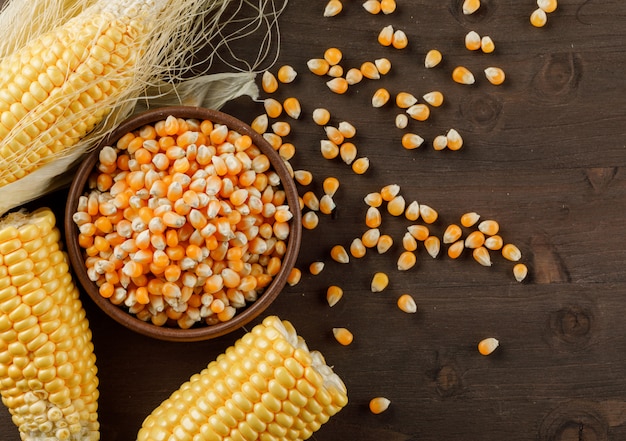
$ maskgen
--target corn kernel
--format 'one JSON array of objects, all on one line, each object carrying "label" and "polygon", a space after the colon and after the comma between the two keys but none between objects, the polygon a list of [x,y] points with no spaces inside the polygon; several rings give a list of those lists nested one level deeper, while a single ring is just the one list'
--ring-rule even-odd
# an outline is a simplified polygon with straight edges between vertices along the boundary
[{"label": "corn kernel", "polygon": [[494,85],[498,85],[502,84],[505,80],[505,75],[504,71],[500,68],[496,67],[487,67],[484,71],[486,77],[489,82]]},{"label": "corn kernel", "polygon": [[416,303],[414,299],[411,295],[407,294],[403,294],[398,298],[397,303],[398,308],[404,312],[409,313],[416,313],[418,309]]},{"label": "corn kernel", "polygon": [[539,8],[537,9],[531,13],[530,17],[530,21],[533,26],[539,28],[545,26],[547,22],[547,17],[546,13],[543,9]]},{"label": "corn kernel", "polygon": [[361,82],[363,78],[363,74],[360,69],[356,68],[350,68],[346,73],[345,78],[348,84],[349,85],[353,85],[357,84]]},{"label": "corn kernel", "polygon": [[343,94],[347,92],[349,86],[345,78],[334,78],[326,83],[327,87],[333,92],[339,94]]},{"label": "corn kernel", "polygon": [[286,113],[293,119],[299,119],[301,112],[301,105],[298,99],[294,97],[290,97],[285,99],[283,103],[283,107]]},{"label": "corn kernel", "polygon": [[485,244],[484,242],[485,247],[491,250],[500,250],[503,246],[503,240],[501,236],[497,235],[492,235],[494,236],[487,237],[485,240]]},{"label": "corn kernel", "polygon": [[435,67],[441,63],[443,57],[440,51],[436,49],[431,49],[426,53],[424,64],[426,68],[431,68]]},{"label": "corn kernel", "polygon": [[388,184],[381,188],[380,194],[383,201],[389,202],[390,201],[398,195],[400,191],[400,186],[397,184]]},{"label": "corn kernel", "polygon": [[417,249],[417,242],[415,238],[408,232],[406,232],[403,237],[402,242],[403,247],[405,251],[416,251]]},{"label": "corn kernel", "polygon": [[383,57],[375,60],[374,63],[378,71],[381,75],[385,75],[389,73],[391,69],[391,61],[388,59]]},{"label": "corn kernel", "polygon": [[330,254],[332,259],[339,263],[345,264],[349,263],[349,256],[347,252],[343,246],[341,245],[336,245],[332,247]]},{"label": "corn kernel", "polygon": [[343,3],[339,0],[329,0],[325,7],[323,15],[325,17],[332,17],[337,15],[341,12],[343,8]]},{"label": "corn kernel", "polygon": [[383,88],[378,88],[380,89],[376,90],[372,97],[371,102],[372,106],[375,108],[379,108],[383,106],[388,102],[390,98],[390,94],[387,89]]},{"label": "corn kernel", "polygon": [[526,265],[522,263],[518,263],[513,267],[513,271],[514,277],[518,282],[522,282],[527,276],[528,272],[528,269]]},{"label": "corn kernel", "polygon": [[333,334],[335,338],[341,345],[346,346],[350,345],[353,341],[353,334],[346,328],[340,327],[342,328],[333,328]]},{"label": "corn kernel", "polygon": [[424,240],[424,245],[427,252],[432,258],[436,258],[439,254],[441,246],[440,239],[436,236],[431,235]]},{"label": "corn kernel", "polygon": [[444,244],[449,244],[455,242],[461,238],[462,232],[461,228],[455,224],[450,224],[444,232],[442,240]]},{"label": "corn kernel", "polygon": [[465,39],[465,47],[469,50],[473,51],[477,50],[481,48],[481,38],[479,34],[475,31],[470,31],[466,34]]},{"label": "corn kernel", "polygon": [[406,206],[406,201],[402,195],[396,195],[392,200],[388,202],[387,207],[387,212],[393,216],[400,216],[404,213]]},{"label": "corn kernel", "polygon": [[339,131],[344,137],[348,139],[353,138],[356,134],[356,128],[350,123],[346,121],[341,121],[337,127]]},{"label": "corn kernel", "polygon": [[326,194],[324,194],[320,199],[320,205],[319,207],[321,212],[328,215],[332,213],[332,212],[336,207],[336,205],[333,199],[330,195]]},{"label": "corn kernel", "polygon": [[379,254],[383,254],[387,252],[392,246],[393,245],[393,241],[392,237],[386,234],[382,234],[379,238],[376,245],[377,251]]},{"label": "corn kernel", "polygon": [[475,248],[472,253],[475,260],[480,264],[484,266],[490,266],[493,264],[492,263],[488,249],[483,246],[480,247],[476,248]]},{"label": "corn kernel", "polygon": [[408,45],[408,38],[405,32],[401,30],[397,30],[393,33],[392,40],[392,46],[397,49],[403,49],[407,47]]},{"label": "corn kernel", "polygon": [[324,59],[316,58],[307,60],[307,66],[310,71],[318,76],[322,76],[327,74],[331,65]]},{"label": "corn kernel", "polygon": [[405,210],[404,214],[407,220],[412,221],[416,221],[419,217],[420,213],[419,212],[419,204],[418,202],[414,200],[409,203]]},{"label": "corn kernel", "polygon": [[433,140],[433,148],[434,150],[439,151],[443,150],[448,147],[447,146],[448,142],[446,135],[437,135]]},{"label": "corn kernel", "polygon": [[503,246],[502,251],[501,251],[504,258],[511,261],[519,261],[521,258],[521,252],[518,247],[513,244],[507,244]]},{"label": "corn kernel", "polygon": [[452,77],[454,81],[460,84],[470,85],[475,83],[475,78],[471,71],[466,68],[462,66],[458,66],[453,70]]},{"label": "corn kernel", "polygon": [[475,212],[469,212],[462,215],[460,221],[462,226],[468,228],[476,224],[480,218],[479,214]]},{"label": "corn kernel", "polygon": [[322,261],[315,261],[317,262],[312,262],[309,266],[309,272],[313,275],[319,275],[323,270],[326,264]]},{"label": "corn kernel", "polygon": [[497,339],[490,337],[492,338],[488,338],[481,340],[478,344],[478,350],[480,354],[486,356],[491,354],[497,349],[499,345],[499,341]]},{"label": "corn kernel", "polygon": [[400,255],[397,261],[397,269],[400,271],[405,271],[415,266],[417,260],[415,254],[411,251],[403,251]]},{"label": "corn kernel", "polygon": [[357,159],[352,163],[352,169],[355,173],[360,175],[365,173],[369,168],[370,164],[369,159],[366,157],[362,157]]},{"label": "corn kernel", "polygon": [[416,104],[418,100],[413,94],[406,92],[399,92],[396,96],[395,102],[398,107],[403,109],[407,109]]},{"label": "corn kernel", "polygon": [[429,104],[434,107],[439,107],[443,104],[444,100],[444,97],[442,93],[438,91],[431,91],[433,92],[426,93],[422,98]]},{"label": "corn kernel", "polygon": [[[396,128],[401,129],[405,129],[408,125],[409,120],[408,119],[408,115],[402,113],[397,115],[396,114],[395,123]],[[410,149],[410,147],[406,147],[404,148]],[[410,145],[410,143],[407,144]],[[404,147],[404,142],[403,145]]]},{"label": "corn kernel", "polygon": [[369,61],[365,61],[367,62],[362,63],[360,67],[360,70],[362,74],[365,78],[376,80],[376,79],[380,79],[380,73],[374,63]]},{"label": "corn kernel", "polygon": [[429,118],[430,114],[430,110],[428,106],[420,103],[421,104],[416,104],[409,107],[406,111],[409,116],[413,119],[419,121],[425,121]]},{"label": "corn kernel", "polygon": [[344,163],[350,166],[355,159],[356,159],[358,152],[357,148],[355,144],[350,142],[343,142],[339,148],[339,154]]},{"label": "corn kernel", "polygon": [[540,9],[547,13],[551,13],[555,11],[557,8],[558,3],[557,0],[537,0],[537,4]]},{"label": "corn kernel", "polygon": [[402,146],[406,149],[409,150],[415,149],[419,147],[423,144],[424,140],[422,137],[414,133],[405,133],[402,138],[401,141]]},{"label": "corn kernel", "polygon": [[464,0],[462,7],[463,14],[468,15],[470,15],[477,11],[480,7],[480,0]]},{"label": "corn kernel", "polygon": [[277,79],[282,83],[290,83],[294,81],[297,76],[297,72],[292,66],[288,65],[284,65],[279,68],[277,75]]},{"label": "corn kernel", "polygon": [[320,141],[320,149],[322,156],[326,159],[332,159],[336,158],[339,154],[339,148],[336,144],[329,140],[325,139]]},{"label": "corn kernel", "polygon": [[332,285],[327,288],[326,296],[327,302],[328,303],[330,307],[332,307],[338,303],[341,299],[343,296],[343,291],[341,287],[334,285]]},{"label": "corn kernel", "polygon": [[266,114],[261,114],[254,119],[251,124],[251,128],[256,132],[259,134],[264,134],[267,130],[269,126],[269,122],[268,115]]},{"label": "corn kernel", "polygon": [[411,225],[407,227],[407,230],[416,240],[421,241],[425,241],[429,236],[430,235],[428,227],[423,225],[419,225],[415,224],[416,225]]},{"label": "corn kernel", "polygon": [[380,13],[381,11],[381,4],[379,0],[366,0],[362,5],[365,10],[369,13],[375,15]]},{"label": "corn kernel", "polygon": [[294,267],[290,272],[287,278],[287,284],[290,286],[294,286],[298,284],[300,282],[301,278],[301,270],[297,268]]},{"label": "corn kernel", "polygon": [[381,5],[381,11],[385,14],[387,15],[393,13],[396,9],[397,5],[395,0],[382,0],[380,1]]},{"label": "corn kernel", "polygon": [[370,228],[376,228],[380,226],[382,222],[382,216],[378,208],[369,206],[366,212],[365,220],[365,224]]},{"label": "corn kernel", "polygon": [[491,38],[491,37],[487,36],[483,36],[481,39],[480,47],[483,53],[493,53],[495,50],[495,44]]},{"label": "corn kernel", "polygon": [[450,258],[455,259],[459,257],[462,253],[465,247],[464,242],[461,238],[448,247],[448,249],[447,253]]},{"label": "corn kernel", "polygon": [[474,231],[469,234],[465,240],[465,247],[472,249],[478,248],[484,245],[485,239],[485,234],[480,231]]},{"label": "corn kernel", "polygon": [[389,399],[382,397],[377,397],[372,399],[369,403],[369,407],[370,411],[374,414],[380,414],[387,410],[390,404],[391,403]]},{"label": "corn kernel", "polygon": [[[291,127],[289,123],[284,121],[276,121],[271,125],[272,131],[275,134],[281,137],[283,137],[288,136],[291,130]],[[282,141],[281,144],[282,146]]]},{"label": "corn kernel", "polygon": [[487,235],[491,236],[496,235],[499,231],[499,225],[497,221],[493,220],[483,220],[485,221],[481,221],[478,225],[478,230]]},{"label": "corn kernel", "polygon": [[437,220],[438,216],[438,214],[436,210],[429,206],[424,204],[420,204],[420,215],[424,221],[428,224],[432,224],[433,223]]},{"label": "corn kernel", "polygon": [[455,151],[460,149],[463,145],[463,140],[461,136],[456,129],[450,129],[446,134],[446,145],[448,149]]},{"label": "corn kernel", "polygon": [[367,248],[372,248],[376,246],[381,234],[379,228],[371,228],[364,232],[361,238],[363,245]]},{"label": "corn kernel", "polygon": [[341,50],[335,47],[332,47],[327,49],[324,53],[323,58],[328,62],[330,66],[338,65],[341,61],[342,57],[342,53]]},{"label": "corn kernel", "polygon": [[331,196],[329,197],[333,197],[338,189],[340,184],[338,179],[334,177],[328,177],[324,179],[323,184],[323,190],[325,194]]},{"label": "corn kernel", "polygon": [[279,117],[283,110],[282,104],[274,98],[266,98],[263,103],[265,110],[267,114],[270,118],[275,118]]},{"label": "corn kernel", "polygon": [[392,25],[389,25],[382,28],[377,38],[378,42],[383,46],[391,46],[394,36],[394,30]]},{"label": "corn kernel", "polygon": [[275,76],[269,71],[265,71],[262,76],[262,89],[267,93],[275,93],[278,88],[278,82]]},{"label": "corn kernel", "polygon": [[362,238],[355,238],[351,243],[350,248],[349,246],[350,252],[350,254],[355,258],[361,258],[365,256],[366,252],[366,248],[361,239]]},{"label": "corn kernel", "polygon": [[374,273],[371,283],[371,291],[375,293],[383,291],[387,287],[389,283],[389,278],[385,273],[381,272]]},{"label": "corn kernel", "polygon": [[330,116],[330,112],[326,109],[322,108],[315,108],[312,114],[313,121],[317,124],[321,126],[325,126],[330,120],[331,114]]},{"label": "corn kernel", "polygon": [[308,211],[302,215],[302,225],[305,229],[310,230],[314,229],[318,226],[319,222],[319,218],[316,212],[314,211]]},{"label": "corn kernel", "polygon": [[368,206],[373,207],[380,207],[382,204],[383,200],[382,195],[378,192],[370,192],[372,193],[368,193],[364,198],[364,201]]}]

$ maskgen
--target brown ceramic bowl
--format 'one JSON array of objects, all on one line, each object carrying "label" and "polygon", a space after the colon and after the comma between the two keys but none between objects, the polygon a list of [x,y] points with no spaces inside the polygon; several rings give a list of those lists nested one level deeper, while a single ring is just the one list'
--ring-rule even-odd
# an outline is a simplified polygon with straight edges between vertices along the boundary
[{"label": "brown ceramic bowl", "polygon": [[[302,231],[300,210],[297,190],[286,166],[277,153],[265,139],[240,120],[221,112],[203,108],[182,106],[155,109],[132,117],[121,124],[108,138],[103,140],[94,151],[87,156],[77,171],[70,188],[65,213],[64,223],[68,254],[76,277],[91,299],[109,316],[124,326],[143,335],[167,341],[198,341],[218,337],[241,327],[262,313],[277,297],[285,285],[288,276],[295,263],[299,250]],[[182,329],[177,327],[157,326],[139,319],[120,306],[115,305],[100,295],[96,284],[88,278],[84,260],[84,254],[78,243],[78,228],[71,218],[77,208],[79,197],[85,193],[87,181],[99,158],[99,152],[104,146],[113,145],[122,135],[146,125],[165,119],[170,115],[187,119],[209,120],[225,125],[241,134],[249,135],[255,144],[270,160],[273,170],[277,172],[281,180],[281,185],[286,194],[287,202],[293,215],[286,253],[283,257],[280,271],[255,301],[240,309],[231,320],[213,325],[200,325],[187,329]]]}]

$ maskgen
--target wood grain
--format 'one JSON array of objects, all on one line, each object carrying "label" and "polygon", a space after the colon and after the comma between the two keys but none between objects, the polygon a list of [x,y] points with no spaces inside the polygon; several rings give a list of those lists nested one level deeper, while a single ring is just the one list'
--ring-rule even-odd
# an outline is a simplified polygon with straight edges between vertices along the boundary
[{"label": "wood grain", "polygon": [[[285,290],[267,312],[291,321],[313,349],[320,349],[348,386],[350,404],[313,436],[315,440],[526,441],[602,441],[626,439],[626,352],[624,315],[626,290],[626,224],[624,220],[626,193],[626,100],[625,3],[621,1],[562,0],[544,28],[535,30],[527,20],[536,2],[485,0],[477,15],[466,17],[460,13],[461,0],[435,2],[398,0],[398,10],[390,16],[369,16],[358,2],[344,1],[344,11],[334,18],[322,18],[323,2],[291,1],[281,18],[281,52],[276,66],[291,64],[299,73],[294,83],[280,86],[275,98],[299,97],[303,108],[303,118],[293,123],[289,141],[297,145],[293,168],[310,170],[316,178],[309,189],[321,195],[323,178],[336,175],[341,183],[333,216],[321,216],[317,230],[305,231],[298,266],[304,271],[301,283]],[[103,441],[132,440],[146,415],[192,374],[197,372],[243,334],[243,330],[215,340],[196,343],[166,343],[131,333],[106,317],[85,296],[85,305],[93,332],[101,382],[100,415]],[[417,266],[403,273],[394,268],[408,220],[384,215],[382,229],[397,241],[384,256],[371,251],[361,260],[342,265],[330,260],[328,252],[335,243],[346,246],[365,230],[363,196],[390,183],[399,183],[403,197],[437,208],[440,217],[430,230],[438,235],[465,212],[474,211],[500,222],[503,238],[518,245],[531,272],[521,285],[512,278],[511,265],[494,252],[492,268],[479,267],[467,253],[458,260],[430,257],[420,246]],[[369,100],[378,87],[420,95],[440,89],[447,99],[426,123],[411,122],[408,128],[427,139],[421,148],[407,152],[399,143],[403,132],[392,124],[399,110],[390,104],[373,110]],[[384,56],[392,60],[392,72],[377,81],[363,81],[341,96],[330,93],[324,79],[307,72],[306,63],[334,45],[344,52],[344,69]],[[324,130],[311,122],[311,111],[320,106],[330,109],[335,124],[344,119],[357,127],[356,146],[373,164],[367,174],[357,177],[343,162],[323,160],[318,149]],[[408,33],[409,47],[401,51],[376,44],[377,31],[389,24]],[[431,140],[450,128],[458,129],[466,143],[459,152],[432,150]],[[494,54],[471,53],[463,47],[464,34],[472,29],[495,40]],[[264,110],[261,103],[241,98],[222,109],[249,122]],[[459,63],[473,70],[478,81],[472,86],[453,84],[449,73]],[[487,83],[481,70],[492,64],[507,72],[507,82],[498,88]],[[420,309],[416,315],[403,314],[394,303],[405,291],[414,295]],[[353,345],[343,348],[333,340],[331,328],[345,325],[356,335]],[[387,271],[391,284],[383,293],[372,294],[368,287],[374,271]],[[391,399],[391,407],[381,415],[370,415],[366,403],[377,394]],[[435,46],[445,55],[443,64],[429,71],[423,67],[424,53]],[[17,440],[6,409],[0,409],[0,441]],[[479,339],[496,336],[502,345],[488,358],[475,350]],[[331,283],[344,287],[344,298],[331,310],[323,295]],[[316,259],[328,263],[320,276],[311,276],[305,269]],[[257,49],[247,39],[234,47],[247,57]],[[31,205],[65,203],[63,191]]]}]

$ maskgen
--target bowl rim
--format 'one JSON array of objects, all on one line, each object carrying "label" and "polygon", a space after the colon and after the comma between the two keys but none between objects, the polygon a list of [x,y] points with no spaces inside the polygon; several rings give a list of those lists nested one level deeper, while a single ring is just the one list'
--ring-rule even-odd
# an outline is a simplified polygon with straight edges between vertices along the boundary
[{"label": "bowl rim", "polygon": [[[278,296],[286,284],[290,271],[295,265],[300,247],[302,233],[301,214],[297,188],[284,161],[264,137],[241,120],[220,111],[207,108],[188,106],[172,106],[152,109],[131,116],[122,122],[87,155],[77,169],[70,186],[64,213],[64,223],[67,251],[74,274],[83,288],[96,305],[110,317],[127,328],[145,336],[168,341],[200,341],[219,337],[240,328],[260,315]],[[290,232],[285,253],[281,260],[281,269],[255,301],[238,311],[231,320],[213,325],[184,329],[180,328],[156,326],[149,322],[144,322],[100,295],[96,286],[87,275],[81,249],[78,243],[78,228],[72,218],[77,208],[79,197],[85,193],[85,187],[90,174],[99,159],[99,151],[106,146],[113,145],[122,136],[145,125],[166,119],[169,115],[189,119],[208,119],[215,123],[223,124],[243,135],[251,136],[254,144],[269,158],[273,170],[279,175],[282,188],[285,192],[287,201],[293,216],[290,221]]]}]

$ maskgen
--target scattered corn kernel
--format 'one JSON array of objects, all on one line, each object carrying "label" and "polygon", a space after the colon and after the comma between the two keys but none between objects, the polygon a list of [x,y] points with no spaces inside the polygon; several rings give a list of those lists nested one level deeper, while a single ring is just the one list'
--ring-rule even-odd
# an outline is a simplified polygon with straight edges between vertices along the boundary
[{"label": "scattered corn kernel", "polygon": [[406,111],[409,116],[413,119],[419,121],[425,121],[429,118],[430,114],[430,110],[428,106],[424,104],[420,103],[421,104],[416,104],[409,107]]},{"label": "scattered corn kernel", "polygon": [[392,43],[394,38],[394,30],[392,25],[387,25],[381,29],[377,38],[379,44],[383,46],[391,46]]},{"label": "scattered corn kernel", "polygon": [[497,235],[493,235],[491,236],[486,238],[485,241],[485,247],[491,250],[499,250],[502,248],[503,244],[503,240],[501,236]]},{"label": "scattered corn kernel", "polygon": [[321,213],[328,215],[332,213],[332,212],[336,207],[336,205],[332,197],[328,194],[324,194],[320,199],[320,203],[319,208]]},{"label": "scattered corn kernel", "polygon": [[285,121],[276,121],[271,125],[272,131],[275,134],[281,137],[283,137],[288,136],[291,130],[291,127],[289,123]]},{"label": "scattered corn kernel", "polygon": [[321,126],[325,126],[330,121],[330,117],[331,117],[330,113],[327,109],[323,108],[315,108],[312,114],[313,121],[317,124]]},{"label": "scattered corn kernel", "polygon": [[283,110],[282,104],[277,100],[273,98],[266,98],[264,101],[264,107],[267,114],[270,118],[275,118],[279,117]]},{"label": "scattered corn kernel", "polygon": [[307,60],[307,66],[310,71],[318,76],[322,76],[327,74],[331,65],[324,59],[316,58]]},{"label": "scattered corn kernel", "polygon": [[319,222],[319,217],[315,211],[308,211],[302,215],[302,225],[305,229],[309,230],[313,230],[314,229],[318,226]]},{"label": "scattered corn kernel", "polygon": [[385,75],[389,73],[391,69],[391,61],[387,58],[382,57],[384,58],[375,59],[374,63],[376,67],[381,75]]},{"label": "scattered corn kernel", "polygon": [[343,8],[343,3],[339,0],[329,0],[325,7],[323,14],[324,17],[332,17],[337,15],[341,12]]},{"label": "scattered corn kernel", "polygon": [[337,145],[340,145],[344,140],[344,136],[339,130],[339,129],[333,126],[326,126],[325,125],[324,130],[328,139],[332,142]]},{"label": "scattered corn kernel", "polygon": [[323,157],[330,160],[336,158],[339,154],[339,146],[327,139],[320,140],[320,150]]},{"label": "scattered corn kernel", "polygon": [[348,84],[349,85],[353,85],[357,84],[361,82],[363,78],[363,74],[360,69],[356,68],[350,68],[346,73],[345,77]]},{"label": "scattered corn kernel", "polygon": [[388,202],[387,207],[387,212],[393,216],[400,216],[405,213],[406,203],[405,198],[401,195],[396,195],[392,200]]},{"label": "scattered corn kernel", "polygon": [[442,93],[438,91],[431,91],[433,92],[426,93],[422,98],[429,104],[434,107],[439,107],[443,104],[444,100],[444,97]]},{"label": "scattered corn kernel", "polygon": [[332,66],[339,64],[341,62],[343,54],[342,54],[341,50],[335,47],[332,47],[327,49],[324,53],[323,58]]},{"label": "scattered corn kernel", "polygon": [[397,269],[400,271],[405,271],[415,266],[417,259],[413,251],[405,251],[401,253],[397,261]]},{"label": "scattered corn kernel", "polygon": [[414,299],[410,294],[404,294],[399,297],[397,301],[397,305],[399,309],[406,313],[416,313],[418,309],[416,303]]},{"label": "scattered corn kernel", "polygon": [[462,230],[458,225],[454,224],[450,224],[444,232],[442,240],[444,244],[448,244],[453,243],[460,239],[462,235]]},{"label": "scattered corn kernel", "polygon": [[342,66],[340,65],[331,65],[327,74],[328,76],[337,78],[338,77],[342,77],[344,72]]},{"label": "scattered corn kernel", "polygon": [[518,247],[513,244],[507,244],[503,246],[502,250],[502,254],[505,259],[512,261],[519,261],[521,258],[521,252]]},{"label": "scattered corn kernel", "polygon": [[376,246],[381,234],[379,228],[372,228],[365,231],[362,236],[361,240],[363,244],[366,248],[372,248]]},{"label": "scattered corn kernel", "polygon": [[530,20],[531,24],[535,27],[542,27],[546,25],[547,24],[547,20],[548,18],[546,13],[543,9],[539,8],[532,12],[530,16]]},{"label": "scattered corn kernel", "polygon": [[419,217],[420,214],[419,209],[419,204],[418,202],[414,200],[409,203],[405,210],[405,215],[406,219],[412,221],[416,221]]},{"label": "scattered corn kernel", "polygon": [[350,142],[343,142],[339,148],[339,153],[341,158],[347,165],[351,165],[358,155],[358,151],[356,145]]},{"label": "scattered corn kernel", "polygon": [[522,263],[517,263],[513,268],[513,273],[515,278],[518,282],[522,282],[527,276],[528,272],[528,269],[526,265]]},{"label": "scattered corn kernel", "polygon": [[476,224],[480,218],[479,214],[475,212],[469,212],[462,215],[460,221],[462,226],[468,228]]},{"label": "scattered corn kernel", "polygon": [[333,197],[338,189],[340,184],[338,179],[334,177],[328,177],[324,179],[323,184],[323,190],[325,194],[331,196],[329,197]]},{"label": "scattered corn kernel", "polygon": [[446,136],[444,135],[437,135],[433,140],[433,149],[439,151],[443,150],[447,147],[448,141]]},{"label": "scattered corn kernel", "polygon": [[550,13],[554,12],[557,8],[558,4],[557,0],[537,0],[537,6],[545,12]]},{"label": "scattered corn kernel", "polygon": [[454,81],[460,84],[470,85],[475,83],[475,78],[471,71],[466,68],[462,66],[458,66],[453,70],[452,77]]},{"label": "scattered corn kernel", "polygon": [[431,235],[424,240],[424,246],[428,253],[432,258],[436,258],[440,253],[441,245],[440,239],[436,236]]},{"label": "scattered corn kernel", "polygon": [[369,406],[370,411],[374,414],[378,414],[382,413],[387,410],[390,404],[391,403],[389,399],[382,397],[377,397],[375,398],[374,398],[370,401]]},{"label": "scattered corn kernel", "polygon": [[372,96],[371,103],[374,108],[379,108],[383,106],[388,102],[390,98],[390,94],[387,89],[383,88],[378,88]]},{"label": "scattered corn kernel", "polygon": [[326,299],[330,307],[332,307],[338,303],[341,299],[343,296],[343,290],[340,286],[332,285],[327,288],[326,297]]},{"label": "scattered corn kernel", "polygon": [[301,105],[298,99],[294,97],[288,97],[283,103],[283,107],[286,113],[293,119],[299,119],[301,112]]},{"label": "scattered corn kernel", "polygon": [[366,61],[360,66],[360,70],[362,74],[365,78],[376,80],[376,79],[380,79],[380,73],[374,63],[370,61]]},{"label": "scattered corn kernel", "polygon": [[495,67],[487,67],[484,71],[486,77],[489,82],[494,85],[499,85],[504,82],[506,77],[504,72],[501,68]]},{"label": "scattered corn kernel", "polygon": [[341,345],[346,346],[350,345],[353,341],[353,334],[346,328],[341,327],[343,328],[333,328],[333,334],[335,338]]},{"label": "scattered corn kernel", "polygon": [[454,259],[459,258],[465,248],[464,241],[465,240],[460,239],[448,246],[448,250],[447,253],[450,258]]},{"label": "scattered corn kernel", "polygon": [[495,44],[491,37],[487,36],[483,36],[481,39],[480,47],[483,53],[493,53],[495,50]]},{"label": "scattered corn kernel", "polygon": [[400,186],[397,184],[389,184],[382,187],[380,193],[382,200],[388,202],[390,201],[397,196],[400,192]]},{"label": "scattered corn kernel", "polygon": [[446,145],[448,149],[455,151],[460,149],[463,145],[463,140],[461,136],[456,129],[450,129],[446,134]]},{"label": "scattered corn kernel", "polygon": [[381,11],[385,14],[389,14],[393,13],[396,9],[397,5],[395,0],[380,0],[381,6]]},{"label": "scattered corn kernel", "polygon": [[432,224],[433,223],[437,220],[438,216],[438,212],[436,210],[429,206],[424,204],[420,204],[420,215],[423,220],[428,224]]},{"label": "scattered corn kernel", "polygon": [[367,194],[364,198],[364,202],[369,206],[374,207],[380,207],[382,204],[383,200],[382,195],[378,192],[372,192]]},{"label": "scattered corn kernel", "polygon": [[397,30],[393,33],[392,42],[392,46],[397,49],[403,49],[407,47],[408,45],[408,38],[405,32],[401,30]]},{"label": "scattered corn kernel", "polygon": [[380,272],[376,272],[373,277],[371,283],[371,291],[377,293],[375,292],[380,292],[384,290],[388,286],[389,282],[389,279],[386,273]]},{"label": "scattered corn kernel", "polygon": [[416,224],[415,225],[411,225],[407,227],[407,230],[416,240],[421,241],[425,241],[430,235],[430,233],[428,227],[424,225],[420,225]]},{"label": "scattered corn kernel", "polygon": [[462,7],[463,14],[467,15],[471,15],[479,9],[481,5],[480,0],[464,0]]},{"label": "scattered corn kernel", "polygon": [[336,245],[332,247],[330,254],[332,259],[339,263],[345,264],[349,263],[349,256],[347,252],[343,246],[341,245]]},{"label": "scattered corn kernel", "polygon": [[315,194],[311,191],[306,191],[302,196],[303,204],[311,210],[316,211],[320,210],[319,209],[319,200]]},{"label": "scattered corn kernel", "polygon": [[496,235],[499,231],[499,224],[496,220],[487,220],[481,221],[478,225],[478,230],[482,232],[486,235],[491,236]]},{"label": "scattered corn kernel", "polygon": [[352,163],[352,170],[357,174],[363,174],[369,169],[370,163],[369,159],[366,157],[362,157],[357,159]]},{"label": "scattered corn kernel", "polygon": [[322,261],[315,261],[317,262],[312,262],[309,266],[309,270],[310,274],[315,275],[319,275],[323,270],[326,264]]},{"label": "scattered corn kernel", "polygon": [[256,132],[260,134],[264,134],[267,130],[269,126],[269,122],[268,115],[264,113],[260,115],[255,118],[254,119],[251,124],[251,128]]},{"label": "scattered corn kernel", "polygon": [[287,284],[290,286],[294,286],[298,284],[300,282],[301,278],[301,270],[297,268],[294,267],[290,272],[287,278]]},{"label": "scattered corn kernel", "polygon": [[425,61],[424,64],[426,68],[431,68],[435,67],[441,63],[443,57],[440,51],[436,49],[432,49],[427,52],[427,53],[425,57]]},{"label": "scattered corn kernel", "polygon": [[265,71],[262,76],[262,89],[267,93],[275,93],[278,88],[278,82],[275,76],[269,71]]},{"label": "scattered corn kernel", "polygon": [[350,254],[355,258],[361,258],[365,256],[366,252],[366,248],[361,239],[362,238],[355,238],[351,243],[350,248],[349,246],[350,252]]},{"label": "scattered corn kernel", "polygon": [[417,103],[417,98],[412,94],[408,92],[399,92],[396,96],[395,102],[398,107],[403,109],[407,109]]},{"label": "scattered corn kernel", "polygon": [[466,237],[465,242],[465,247],[472,249],[478,248],[483,246],[485,241],[485,234],[480,231],[473,231]]},{"label": "scattered corn kernel", "polygon": [[485,356],[489,355],[495,351],[499,347],[499,342],[496,338],[491,337],[481,340],[478,344],[478,350],[480,354]]},{"label": "scattered corn kernel", "polygon": [[333,79],[327,82],[326,84],[329,89],[333,92],[339,94],[343,94],[347,91],[349,86],[345,78],[333,78]]},{"label": "scattered corn kernel", "polygon": [[474,249],[472,254],[473,254],[474,259],[480,264],[487,267],[492,265],[492,263],[489,252],[487,248],[483,246]]},{"label": "scattered corn kernel", "polygon": [[[395,124],[396,128],[401,129],[405,129],[408,125],[409,120],[407,115],[403,113],[401,113],[396,115],[395,120]],[[405,147],[405,148],[410,149],[410,147]],[[408,143],[409,146],[412,144]],[[404,147],[404,141],[402,144],[403,144]]]},{"label": "scattered corn kernel", "polygon": [[406,232],[403,237],[402,242],[402,243],[404,250],[409,251],[416,251],[417,249],[417,242],[415,238],[408,232]]},{"label": "scattered corn kernel", "polygon": [[382,222],[382,216],[378,208],[370,206],[366,212],[365,220],[365,224],[370,228],[376,228],[380,226]]},{"label": "scattered corn kernel", "polygon": [[356,134],[356,128],[350,123],[346,121],[341,121],[338,126],[339,131],[344,137],[348,139],[353,138]]},{"label": "scattered corn kernel", "polygon": [[481,48],[481,38],[479,34],[475,31],[470,31],[466,34],[465,39],[465,47],[469,50],[473,51],[478,50]]},{"label": "scattered corn kernel", "polygon": [[277,79],[282,83],[290,83],[294,81],[297,76],[297,72],[292,66],[288,65],[284,65],[279,68],[277,75]]},{"label": "scattered corn kernel", "polygon": [[366,0],[362,5],[365,10],[371,14],[375,15],[380,13],[382,8],[381,9],[381,4],[379,0]]}]

